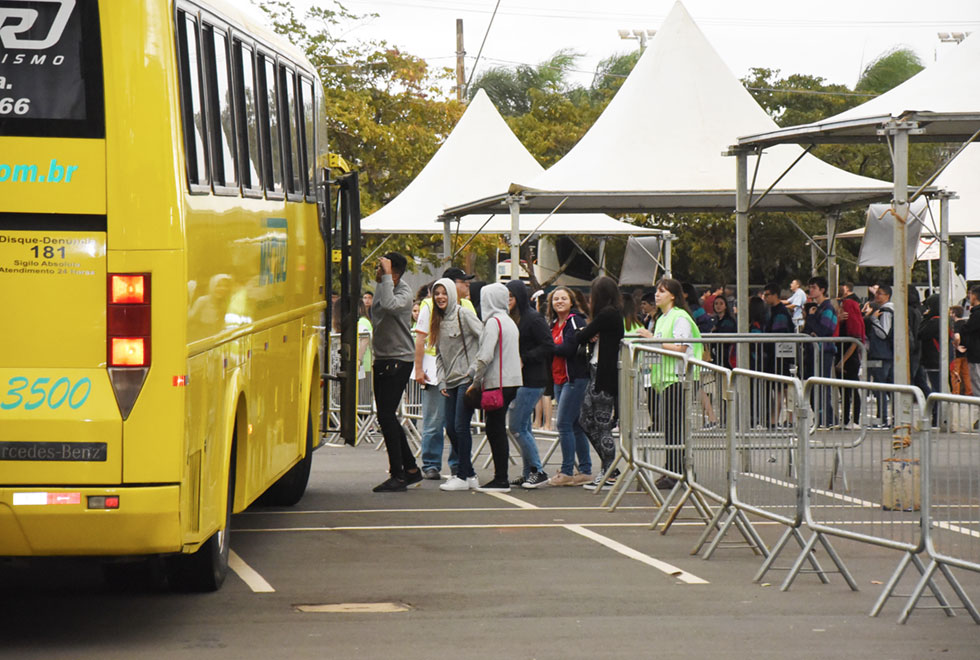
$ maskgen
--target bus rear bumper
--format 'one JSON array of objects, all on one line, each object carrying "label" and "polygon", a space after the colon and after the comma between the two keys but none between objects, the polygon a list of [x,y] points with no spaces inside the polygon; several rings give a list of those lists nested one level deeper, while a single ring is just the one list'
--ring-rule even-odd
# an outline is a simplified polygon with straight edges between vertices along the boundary
[{"label": "bus rear bumper", "polygon": [[[10,487],[0,488],[0,556],[78,556],[135,555],[177,552],[181,550],[179,485],[137,487]],[[90,508],[99,505],[98,497],[118,497],[118,509]]]}]

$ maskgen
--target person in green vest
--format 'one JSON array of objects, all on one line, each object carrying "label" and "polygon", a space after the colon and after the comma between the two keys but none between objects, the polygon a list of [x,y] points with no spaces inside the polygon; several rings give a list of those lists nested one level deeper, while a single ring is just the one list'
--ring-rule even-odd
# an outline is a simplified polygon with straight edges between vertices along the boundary
[{"label": "person in green vest", "polygon": [[[685,434],[685,405],[683,383],[685,364],[682,359],[660,355],[651,368],[651,385],[663,403],[663,419],[666,445],[678,445],[679,449],[667,449],[665,468],[674,474],[682,474],[684,469],[683,447]],[[654,338],[674,339],[679,341],[663,343],[661,348],[701,360],[704,345],[699,342],[694,343],[682,341],[688,339],[699,339],[701,335],[687,308],[685,297],[681,283],[675,279],[665,278],[658,283],[656,290],[656,304],[661,313],[656,322],[654,333]],[[665,475],[655,482],[658,489],[672,489],[676,483],[675,478]]]}]

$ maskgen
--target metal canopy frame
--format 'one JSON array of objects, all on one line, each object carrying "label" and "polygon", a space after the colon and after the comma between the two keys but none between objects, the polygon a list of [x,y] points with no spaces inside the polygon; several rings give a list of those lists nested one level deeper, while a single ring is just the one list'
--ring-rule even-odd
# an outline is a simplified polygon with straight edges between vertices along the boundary
[{"label": "metal canopy frame", "polygon": [[[891,204],[897,221],[893,239],[893,256],[894,350],[896,355],[907,355],[909,348],[908,323],[908,288],[911,265],[907,263],[905,248],[906,229],[910,202],[922,194],[940,199],[940,288],[941,292],[940,337],[948,334],[949,253],[948,248],[948,201],[956,196],[950,191],[942,191],[923,185],[909,194],[908,175],[908,150],[910,142],[961,142],[962,147],[927,180],[928,185],[968,144],[980,137],[980,112],[946,113],[910,111],[897,116],[880,115],[857,119],[819,122],[738,138],[728,153],[736,157],[736,227],[738,251],[737,296],[739,306],[748,304],[748,268],[747,249],[749,212],[757,205],[751,204],[747,176],[748,156],[755,152],[760,158],[766,147],[782,144],[861,143],[887,143],[892,157],[894,174]],[[910,378],[908,359],[900,363],[895,360],[894,383],[908,385]],[[948,345],[941,341],[941,360],[948,360]],[[747,319],[739,315],[739,332],[747,331]],[[833,237],[836,232],[828,229],[828,236]],[[943,380],[943,392],[948,388]],[[829,252],[834,253],[831,242]]]},{"label": "metal canopy frame", "polygon": [[[512,186],[508,193],[491,196],[446,209],[443,216],[447,223],[466,215],[485,212],[498,213],[511,212],[513,242],[521,211],[529,213],[570,213],[593,212],[615,213],[686,212],[729,212],[738,206],[738,190],[666,191],[543,191]],[[881,189],[778,189],[774,188],[792,165],[751,206],[762,211],[777,212],[805,211],[825,213],[828,234],[835,234],[838,213],[845,209],[890,200],[893,190],[883,185]],[[744,243],[738,242],[738,259],[747,262],[747,229]],[[744,274],[745,299],[738,300],[747,309],[748,270]],[[654,231],[637,227],[636,235],[655,235]],[[668,264],[671,236],[668,232],[665,237]],[[748,332],[746,315],[746,326],[739,332]],[[793,165],[806,154],[806,149]],[[447,231],[446,245],[450,245]]]},{"label": "metal canopy frame", "polygon": [[[468,210],[462,211],[460,206],[446,210],[439,219],[443,224],[444,253],[450,262],[479,234],[490,220],[497,214],[509,213],[511,217],[511,227],[508,242],[511,253],[511,279],[517,281],[520,276],[520,248],[535,235],[568,235],[568,231],[550,230],[542,231],[542,227],[554,214],[569,213],[582,213],[581,209],[570,210],[565,204],[577,193],[557,194],[549,197],[548,207],[536,207],[530,212],[548,215],[530,232],[521,240],[520,219],[521,207],[527,204],[527,197],[519,193],[507,193],[464,205]],[[453,232],[451,226],[455,221],[458,228],[460,219],[466,215],[488,212],[492,214],[461,249],[453,253],[452,244]],[[637,227],[627,232],[607,232],[601,239],[600,253],[604,253],[606,237],[611,236],[631,236],[640,235],[661,237],[665,264],[671,264],[672,234],[664,229]],[[600,274],[604,272],[604,259],[600,256]],[[590,256],[576,243],[575,247],[591,260]],[[589,211],[599,212],[596,208]]]}]

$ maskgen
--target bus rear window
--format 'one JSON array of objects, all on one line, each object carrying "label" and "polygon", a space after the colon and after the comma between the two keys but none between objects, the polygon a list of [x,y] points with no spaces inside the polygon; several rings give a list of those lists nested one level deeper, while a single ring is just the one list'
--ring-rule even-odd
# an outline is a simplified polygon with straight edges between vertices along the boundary
[{"label": "bus rear window", "polygon": [[105,136],[101,47],[97,0],[0,0],[0,136],[74,137],[100,138]]}]

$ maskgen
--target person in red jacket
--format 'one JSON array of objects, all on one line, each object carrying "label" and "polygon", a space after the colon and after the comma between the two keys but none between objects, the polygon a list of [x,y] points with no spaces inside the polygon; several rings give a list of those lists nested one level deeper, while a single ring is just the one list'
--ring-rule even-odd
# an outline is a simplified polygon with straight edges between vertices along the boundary
[{"label": "person in red jacket", "polygon": [[[865,324],[859,300],[853,292],[853,285],[849,282],[841,286],[839,292],[840,299],[839,330],[840,336],[853,337],[864,343],[866,339]],[[835,370],[840,373],[845,380],[858,381],[861,362],[861,351],[856,343],[848,343],[843,346],[840,359],[835,366]],[[860,391],[845,387],[844,392],[842,428],[860,429]]]}]

